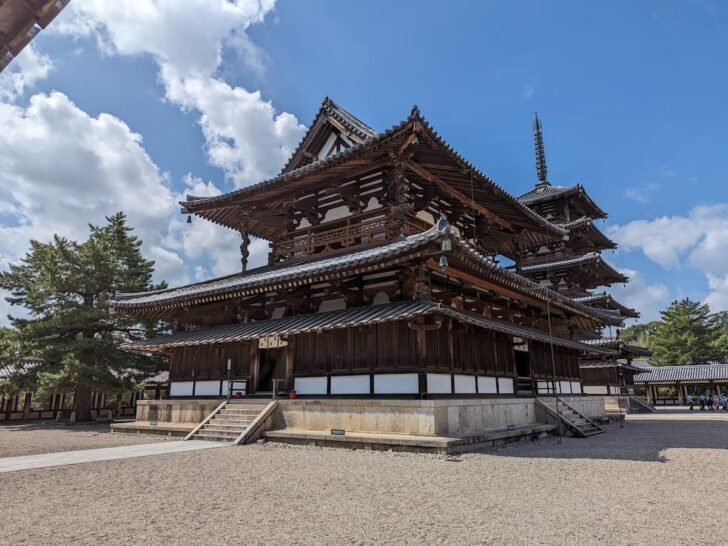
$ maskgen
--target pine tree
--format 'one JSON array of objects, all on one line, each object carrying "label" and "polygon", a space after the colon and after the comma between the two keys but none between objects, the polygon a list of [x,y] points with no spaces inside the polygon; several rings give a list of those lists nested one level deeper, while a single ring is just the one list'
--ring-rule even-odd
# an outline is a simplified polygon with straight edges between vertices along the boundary
[{"label": "pine tree", "polygon": [[[75,416],[80,420],[89,419],[92,390],[109,392],[131,389],[135,380],[159,370],[163,363],[154,358],[123,352],[118,347],[124,340],[143,339],[154,334],[160,326],[121,315],[109,313],[107,302],[115,292],[133,292],[161,288],[167,285],[151,286],[154,263],[141,255],[142,242],[130,232],[124,213],[118,213],[106,219],[108,223],[102,227],[90,225],[90,235],[85,242],[79,243],[57,236],[49,243],[31,242],[31,249],[19,264],[10,265],[9,271],[0,273],[0,287],[12,292],[6,299],[12,304],[25,307],[30,318],[10,318],[14,330],[5,336],[6,357],[10,346],[17,355],[39,357],[43,363],[35,369],[31,378],[34,389],[42,392],[56,389],[73,390]],[[130,370],[138,371],[142,376],[131,375]]]},{"label": "pine tree", "polygon": [[703,305],[687,298],[679,301],[675,300],[661,313],[661,320],[649,339],[652,355],[651,362],[656,365],[677,365],[706,363],[718,357],[715,345],[718,333],[714,320],[710,313],[709,305]]}]

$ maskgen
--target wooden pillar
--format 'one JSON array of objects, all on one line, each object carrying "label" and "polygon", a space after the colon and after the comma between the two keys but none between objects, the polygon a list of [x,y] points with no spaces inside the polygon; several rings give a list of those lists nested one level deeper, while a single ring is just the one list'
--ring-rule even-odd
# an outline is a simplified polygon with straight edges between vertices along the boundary
[{"label": "wooden pillar", "polygon": [[288,389],[293,390],[295,386],[293,378],[294,369],[295,347],[295,336],[290,336],[287,341],[287,345],[282,348],[286,351],[285,360],[285,377]]},{"label": "wooden pillar", "polygon": [[683,385],[678,382],[677,384],[676,382],[676,388],[678,397],[678,401],[680,404],[684,404],[685,400],[684,390],[684,385]]},{"label": "wooden pillar", "polygon": [[645,396],[648,402],[649,403],[653,404],[654,400],[652,394],[652,386],[647,383],[645,383]]},{"label": "wooden pillar", "polygon": [[253,340],[251,344],[250,359],[250,364],[249,366],[251,378],[251,383],[248,387],[248,393],[253,393],[257,391],[260,368],[260,360],[259,355],[258,340]]}]

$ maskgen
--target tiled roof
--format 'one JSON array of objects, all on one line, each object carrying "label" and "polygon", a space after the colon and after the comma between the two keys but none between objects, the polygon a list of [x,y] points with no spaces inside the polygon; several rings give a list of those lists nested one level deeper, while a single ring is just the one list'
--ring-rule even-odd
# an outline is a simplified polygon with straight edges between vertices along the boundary
[{"label": "tiled roof", "polygon": [[0,381],[11,379],[11,378],[29,373],[35,367],[43,361],[41,359],[33,357],[25,357],[17,361],[17,362],[0,367]]},{"label": "tiled roof", "polygon": [[287,161],[280,173],[284,173],[288,171],[294,159],[300,155],[299,153],[306,142],[310,139],[316,125],[325,116],[330,116],[335,119],[349,131],[359,136],[359,138],[364,140],[378,135],[379,133],[360,120],[355,116],[337,104],[328,97],[325,97],[307,132],[302,138],[296,148]]},{"label": "tiled roof", "polygon": [[447,237],[452,239],[457,247],[482,268],[487,270],[489,277],[508,287],[540,301],[549,301],[563,309],[585,315],[613,325],[621,324],[622,319],[606,311],[581,304],[562,294],[544,287],[514,272],[503,269],[490,259],[479,252],[453,230],[444,216],[429,230],[394,242],[367,249],[316,260],[290,265],[283,264],[251,270],[247,272],[175,288],[131,294],[119,294],[108,304],[113,308],[121,310],[128,309],[139,309],[157,306],[200,301],[206,298],[219,299],[242,291],[264,287],[270,289],[281,283],[297,280],[312,282],[328,273],[373,266],[389,260],[395,260],[424,248],[434,241]]},{"label": "tiled roof", "polygon": [[638,373],[646,373],[643,368],[640,368],[618,360],[581,360],[580,358],[579,363],[580,368],[584,369],[607,368],[617,367],[627,371]]},{"label": "tiled roof", "polygon": [[607,214],[600,208],[596,204],[588,195],[581,184],[566,187],[562,186],[555,186],[548,183],[544,184],[536,184],[534,189],[518,197],[519,201],[524,204],[530,206],[571,195],[580,195],[584,200],[588,206],[592,208],[597,217],[606,218]]},{"label": "tiled roof", "polygon": [[576,232],[580,230],[590,232],[592,241],[596,239],[602,243],[602,248],[607,249],[613,249],[617,246],[615,242],[610,239],[597,227],[592,219],[586,216],[585,216],[573,221],[561,224],[560,225],[571,232],[574,231]]},{"label": "tiled roof", "polygon": [[[442,315],[476,326],[524,338],[553,344],[577,350],[594,351],[592,348],[573,340],[549,336],[546,332],[496,319],[488,318],[475,313],[435,303],[423,301],[408,301],[380,305],[355,308],[345,310],[317,313],[220,326],[207,329],[182,332],[161,336],[145,341],[141,341],[123,345],[122,349],[139,352],[158,351],[174,347],[202,345],[235,342],[257,339],[270,336],[282,336],[314,332],[410,319],[423,316]],[[613,353],[606,348],[598,351],[607,354]]]},{"label": "tiled roof", "polygon": [[600,292],[602,293],[590,294],[586,296],[576,297],[572,298],[578,302],[587,305],[592,305],[596,307],[604,306],[606,308],[611,308],[616,310],[621,313],[622,316],[632,318],[637,318],[641,315],[633,309],[627,307],[616,300],[612,296],[606,292]]},{"label": "tiled roof", "polygon": [[672,383],[677,382],[696,383],[714,381],[728,381],[728,364],[706,364],[704,365],[660,366],[648,366],[642,368],[644,373],[637,374],[634,378],[635,383],[648,383],[652,384],[661,383]]},{"label": "tiled roof", "polygon": [[[627,282],[628,278],[617,271],[603,259],[599,253],[593,252],[579,256],[555,261],[543,262],[531,265],[520,266],[519,271],[522,273],[529,273],[570,268],[587,264],[593,264],[601,269],[605,277],[609,277],[616,282]],[[515,269],[514,265],[511,269]]]},{"label": "tiled roof", "polygon": [[[466,160],[445,141],[421,114],[418,108],[414,107],[409,117],[387,130],[326,158],[280,174],[270,179],[225,194],[208,197],[187,196],[187,201],[180,203],[183,213],[201,214],[207,209],[227,206],[234,202],[257,193],[264,189],[274,189],[296,179],[334,167],[368,150],[377,150],[410,124],[419,123],[421,134],[427,134],[448,159],[457,163],[461,172],[472,172],[473,178],[477,184],[476,192],[486,188],[488,197],[497,199],[514,213],[535,223],[531,230],[538,226],[556,236],[565,236],[568,230],[545,219],[501,187]],[[207,218],[226,226],[224,215]]]},{"label": "tiled roof", "polygon": [[645,356],[649,356],[651,353],[649,349],[637,345],[629,344],[620,339],[604,338],[593,338],[591,339],[581,339],[580,341],[585,344],[596,347],[607,347],[623,353]]}]

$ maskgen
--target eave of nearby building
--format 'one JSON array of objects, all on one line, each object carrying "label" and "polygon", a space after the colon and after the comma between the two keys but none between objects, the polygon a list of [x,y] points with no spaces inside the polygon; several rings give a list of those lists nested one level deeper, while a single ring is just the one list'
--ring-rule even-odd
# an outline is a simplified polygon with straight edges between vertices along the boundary
[{"label": "eave of nearby building", "polygon": [[636,374],[639,373],[648,373],[642,368],[637,367],[624,362],[621,362],[617,360],[581,360],[580,358],[579,363],[580,368],[585,369],[617,368]]},{"label": "eave of nearby building", "polygon": [[[241,221],[241,204],[259,207],[277,200],[285,200],[292,192],[294,183],[301,184],[297,189],[303,191],[325,180],[344,177],[352,171],[352,165],[361,168],[370,165],[394,164],[391,154],[399,154],[403,146],[415,152],[415,157],[427,150],[441,161],[448,174],[439,173],[437,178],[417,164],[416,160],[407,160],[408,177],[420,177],[427,184],[443,184],[445,188],[439,187],[449,198],[459,200],[468,206],[482,207],[485,212],[492,211],[493,222],[507,224],[506,228],[517,236],[523,245],[533,246],[565,236],[569,230],[550,222],[528,207],[521,203],[468,162],[440,137],[415,107],[410,116],[390,129],[329,157],[283,173],[271,179],[222,195],[210,197],[188,196],[186,201],[180,203],[183,213],[190,213],[233,229],[238,229]],[[258,227],[251,227],[252,234],[269,240],[276,234],[261,223]],[[257,210],[265,217],[263,209]]]},{"label": "eave of nearby building", "polygon": [[530,206],[539,205],[558,200],[573,197],[580,200],[583,208],[588,212],[591,218],[607,218],[607,213],[600,208],[591,198],[587,193],[581,184],[566,187],[562,186],[555,186],[548,183],[543,183],[537,185],[534,189],[518,197],[518,200],[525,205]]},{"label": "eave of nearby building", "polygon": [[607,324],[618,325],[622,322],[621,318],[605,311],[581,304],[562,294],[540,286],[532,281],[515,273],[501,268],[489,258],[484,256],[453,231],[446,219],[442,218],[429,230],[394,242],[362,250],[290,265],[284,263],[252,270],[247,272],[175,288],[132,294],[117,294],[109,304],[114,310],[143,313],[154,308],[172,308],[199,304],[284,288],[294,283],[298,285],[321,281],[336,275],[367,272],[393,266],[426,251],[430,246],[430,253],[440,253],[439,244],[432,245],[447,237],[453,241],[453,251],[458,251],[476,264],[493,281],[503,287],[517,292],[528,298],[544,303],[548,302],[558,309]]},{"label": "eave of nearby building", "polygon": [[594,347],[605,348],[609,348],[619,352],[621,354],[626,354],[636,356],[650,356],[652,352],[648,349],[637,345],[629,344],[620,339],[602,338],[598,338],[594,339],[581,339],[580,341],[585,344]]},{"label": "eave of nearby building", "polygon": [[[249,341],[271,336],[284,336],[353,327],[439,315],[478,327],[519,337],[530,340],[543,342],[581,351],[593,351],[593,348],[573,340],[550,336],[542,331],[496,319],[488,318],[475,313],[435,303],[415,300],[336,311],[317,313],[214,327],[209,329],[188,331],[165,335],[149,340],[122,345],[122,349],[129,351],[142,352],[162,351],[177,347]],[[601,354],[614,354],[610,349],[600,349]]]},{"label": "eave of nearby building", "polygon": [[641,369],[642,373],[636,375],[634,378],[635,383],[647,383],[652,384],[685,382],[683,383],[718,382],[728,382],[728,364],[706,364],[701,365],[661,366],[649,366]]},{"label": "eave of nearby building", "polygon": [[8,1],[0,1],[0,73],[9,64],[36,35],[42,29],[46,28],[50,23],[71,0],[10,0]]}]

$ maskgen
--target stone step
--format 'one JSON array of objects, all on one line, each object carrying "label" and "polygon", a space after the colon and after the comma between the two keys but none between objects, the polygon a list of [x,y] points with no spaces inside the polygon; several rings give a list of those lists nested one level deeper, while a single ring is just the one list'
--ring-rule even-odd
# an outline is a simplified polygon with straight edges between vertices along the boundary
[{"label": "stone step", "polygon": [[201,440],[221,442],[228,443],[232,443],[233,439],[227,437],[211,435],[206,434],[198,432],[194,437],[195,440]]},{"label": "stone step", "polygon": [[196,440],[199,434],[207,436],[211,435],[212,436],[228,438],[232,440],[238,437],[242,431],[237,431],[221,430],[204,428],[199,431],[195,436]]},{"label": "stone step", "polygon": [[253,409],[240,409],[234,408],[232,409],[224,408],[216,415],[222,415],[241,416],[239,415],[248,416],[254,416],[259,414],[264,408],[259,409],[261,410]]},{"label": "stone step", "polygon": [[254,416],[218,416],[213,417],[212,421],[216,421],[228,423],[249,423],[254,420]]},{"label": "stone step", "polygon": [[233,424],[221,422],[210,421],[202,427],[205,429],[213,428],[223,430],[243,430],[248,427],[249,423],[241,424],[235,423]]}]

